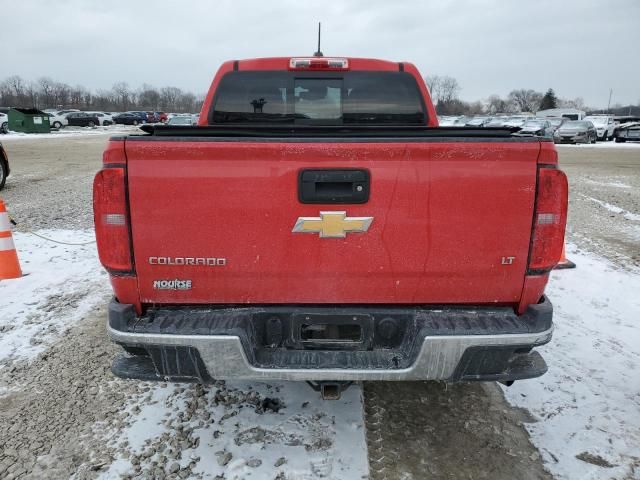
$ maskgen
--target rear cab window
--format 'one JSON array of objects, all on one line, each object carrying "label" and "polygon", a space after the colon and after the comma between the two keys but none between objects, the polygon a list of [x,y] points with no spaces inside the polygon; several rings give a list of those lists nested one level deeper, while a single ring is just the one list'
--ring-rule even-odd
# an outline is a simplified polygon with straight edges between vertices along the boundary
[{"label": "rear cab window", "polygon": [[425,125],[427,121],[426,109],[417,84],[412,75],[406,72],[377,72],[369,71],[331,72],[250,71],[240,72],[227,72],[218,86],[208,118],[210,124],[302,124],[325,125]]}]

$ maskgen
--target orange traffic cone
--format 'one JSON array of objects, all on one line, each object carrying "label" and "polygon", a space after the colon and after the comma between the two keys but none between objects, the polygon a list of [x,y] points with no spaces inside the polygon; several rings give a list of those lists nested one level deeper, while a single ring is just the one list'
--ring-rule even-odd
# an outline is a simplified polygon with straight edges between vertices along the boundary
[{"label": "orange traffic cone", "polygon": [[576,268],[576,264],[566,258],[565,250],[565,246],[563,244],[563,247],[560,261],[558,263],[554,268],[555,269],[565,269]]},{"label": "orange traffic cone", "polygon": [[10,222],[8,214],[6,211],[4,200],[0,199],[0,280],[18,278],[22,276],[22,274],[12,235]]}]

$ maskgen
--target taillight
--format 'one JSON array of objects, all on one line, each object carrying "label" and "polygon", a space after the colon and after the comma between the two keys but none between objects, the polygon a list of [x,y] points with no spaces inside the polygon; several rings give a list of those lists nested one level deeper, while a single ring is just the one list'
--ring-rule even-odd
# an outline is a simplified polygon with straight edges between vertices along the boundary
[{"label": "taillight", "polygon": [[530,251],[528,269],[533,272],[545,272],[551,270],[560,260],[563,247],[567,214],[568,192],[568,184],[566,176],[561,170],[541,165],[538,169],[538,177],[536,194],[535,213]]},{"label": "taillight", "polygon": [[97,173],[94,180],[93,195],[94,219],[98,252],[101,263],[108,271],[116,273],[124,273],[131,272],[133,268],[129,227],[129,219],[126,196],[126,178],[124,166],[106,167]]},{"label": "taillight", "polygon": [[318,57],[307,57],[305,58],[291,58],[289,66],[290,70],[347,70],[349,66],[348,59],[342,58]]}]

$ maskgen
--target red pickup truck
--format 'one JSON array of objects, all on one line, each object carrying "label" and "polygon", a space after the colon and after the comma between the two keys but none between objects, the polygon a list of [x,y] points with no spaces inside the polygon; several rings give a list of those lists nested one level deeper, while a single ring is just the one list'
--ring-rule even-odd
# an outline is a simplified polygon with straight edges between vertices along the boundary
[{"label": "red pickup truck", "polygon": [[543,293],[550,273],[562,254],[567,208],[567,179],[559,168],[553,141],[514,133],[508,129],[440,127],[427,89],[417,69],[410,63],[354,58],[303,57],[255,59],[226,62],[214,78],[196,126],[144,126],[144,134],[112,137],[94,184],[94,213],[99,256],[110,277],[115,295],[109,306],[108,332],[128,352],[115,359],[112,370],[119,377],[207,382],[220,378],[304,380],[315,383],[329,397],[350,381],[439,379],[448,381],[495,380],[506,382],[542,375],[548,367],[534,348],[551,340],[553,307]]}]

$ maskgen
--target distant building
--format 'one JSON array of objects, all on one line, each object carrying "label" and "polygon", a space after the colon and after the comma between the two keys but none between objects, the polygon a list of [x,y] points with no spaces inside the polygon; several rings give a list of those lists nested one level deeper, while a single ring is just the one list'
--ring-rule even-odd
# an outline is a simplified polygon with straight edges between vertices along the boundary
[{"label": "distant building", "polygon": [[584,111],[572,108],[555,108],[553,109],[541,110],[536,113],[536,117],[545,117],[566,118],[572,120],[582,120],[586,116],[586,112]]}]

